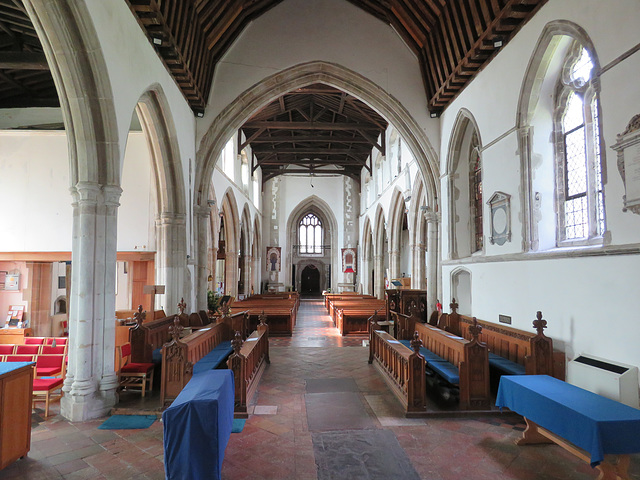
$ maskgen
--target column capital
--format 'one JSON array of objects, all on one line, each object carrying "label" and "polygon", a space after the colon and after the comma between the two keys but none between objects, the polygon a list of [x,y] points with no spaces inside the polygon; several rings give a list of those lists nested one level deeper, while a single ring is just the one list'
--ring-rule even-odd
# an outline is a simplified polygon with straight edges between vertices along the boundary
[{"label": "column capital", "polygon": [[167,212],[162,212],[157,215],[156,220],[156,224],[160,226],[167,225],[186,225],[186,214]]},{"label": "column capital", "polygon": [[213,206],[207,205],[194,205],[193,210],[194,216],[196,216],[204,218],[208,218],[211,213]]},{"label": "column capital", "polygon": [[440,222],[440,218],[441,216],[439,212],[434,211],[431,207],[427,206],[422,206],[424,207],[421,207],[422,212],[427,223],[438,223]]}]

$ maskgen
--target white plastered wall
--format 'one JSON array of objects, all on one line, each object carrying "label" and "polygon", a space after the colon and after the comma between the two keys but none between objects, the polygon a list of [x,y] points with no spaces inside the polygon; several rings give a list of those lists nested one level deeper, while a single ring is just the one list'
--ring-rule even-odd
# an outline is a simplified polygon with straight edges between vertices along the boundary
[{"label": "white plastered wall", "polygon": [[[473,316],[495,322],[500,314],[512,316],[514,327],[529,329],[538,309],[550,323],[547,332],[570,358],[585,353],[640,366],[640,353],[634,340],[640,337],[640,326],[632,313],[640,308],[636,279],[640,263],[640,255],[583,256],[564,259],[562,251],[548,259],[542,254],[522,254],[520,178],[520,160],[515,126],[520,92],[529,61],[544,27],[548,22],[563,19],[582,26],[593,42],[600,64],[604,67],[640,42],[640,11],[635,0],[605,2],[570,0],[550,0],[539,12],[452,103],[442,115],[441,166],[443,170],[448,146],[457,112],[464,107],[475,116],[484,146],[497,142],[483,151],[483,187],[486,200],[497,190],[511,195],[512,240],[501,247],[488,243],[489,211],[485,205],[485,254],[479,258],[443,262],[444,305],[451,299],[451,273],[462,265],[472,273]],[[640,70],[640,53],[636,53],[604,73],[601,78],[601,121],[606,159],[605,196],[607,227],[611,232],[611,244],[607,248],[638,245],[640,241],[640,215],[622,212],[623,185],[617,169],[615,153],[610,147],[634,115],[640,113],[640,90],[637,86],[637,77]],[[443,240],[448,228],[446,211],[443,211]],[[443,259],[448,258],[447,243],[443,241]],[[443,198],[446,198],[446,182],[442,182]]]}]

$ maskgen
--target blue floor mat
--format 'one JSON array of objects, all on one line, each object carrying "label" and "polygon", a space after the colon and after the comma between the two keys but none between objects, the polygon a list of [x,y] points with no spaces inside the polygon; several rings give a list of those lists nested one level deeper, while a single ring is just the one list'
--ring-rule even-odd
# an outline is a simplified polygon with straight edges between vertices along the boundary
[{"label": "blue floor mat", "polygon": [[157,418],[156,415],[112,415],[97,428],[102,429],[111,429],[115,430],[122,429],[145,429],[150,427],[154,423]]},{"label": "blue floor mat", "polygon": [[246,419],[233,419],[232,432],[233,433],[238,433],[242,432],[243,429],[246,421]]}]

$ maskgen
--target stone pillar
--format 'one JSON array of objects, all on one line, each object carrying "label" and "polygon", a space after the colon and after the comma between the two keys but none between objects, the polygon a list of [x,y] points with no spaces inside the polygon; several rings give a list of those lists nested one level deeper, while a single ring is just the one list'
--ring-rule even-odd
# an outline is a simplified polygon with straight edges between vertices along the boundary
[{"label": "stone pillar", "polygon": [[226,249],[225,266],[226,270],[225,283],[225,294],[237,297],[238,291],[238,252]]},{"label": "stone pillar", "polygon": [[156,257],[156,281],[158,285],[165,285],[165,294],[156,299],[156,305],[160,304],[168,315],[177,313],[177,303],[184,297],[190,298],[190,294],[185,295],[184,289],[187,260],[186,255],[186,218],[184,214],[165,213],[160,214],[156,220],[156,230],[158,250]]},{"label": "stone pillar", "polygon": [[208,232],[211,207],[207,206],[195,206],[194,211],[195,249],[194,269],[195,275],[194,285],[195,293],[195,303],[191,309],[192,311],[207,310],[207,291],[209,287],[207,278],[209,274],[208,263],[208,257],[209,251],[207,241],[209,237]]},{"label": "stone pillar", "polygon": [[427,304],[428,312],[433,312],[435,308],[438,291],[438,285],[437,281],[438,275],[438,233],[440,217],[439,213],[432,211],[428,206],[425,212],[425,218],[427,222]]},{"label": "stone pillar", "polygon": [[118,201],[122,191],[119,186],[103,186],[90,182],[80,182],[71,190],[74,198],[73,211],[72,269],[71,294],[69,305],[69,364],[63,388],[65,394],[61,401],[61,415],[72,421],[83,421],[105,415],[116,402],[117,377],[114,366],[115,336],[115,298],[117,219]]},{"label": "stone pillar", "polygon": [[374,283],[373,290],[375,294],[378,299],[384,299],[384,257],[381,255],[373,255],[374,269]]},{"label": "stone pillar", "polygon": [[245,255],[244,260],[244,287],[245,291],[241,293],[243,293],[247,296],[251,294],[252,285],[253,277],[252,273],[253,261],[253,255]]},{"label": "stone pillar", "polygon": [[411,279],[412,288],[417,289],[425,289],[426,285],[425,258],[425,245],[420,242],[410,246],[412,254],[412,281]]},{"label": "stone pillar", "polygon": [[400,266],[400,250],[390,250],[389,253],[389,268],[390,276],[389,280],[401,277]]}]

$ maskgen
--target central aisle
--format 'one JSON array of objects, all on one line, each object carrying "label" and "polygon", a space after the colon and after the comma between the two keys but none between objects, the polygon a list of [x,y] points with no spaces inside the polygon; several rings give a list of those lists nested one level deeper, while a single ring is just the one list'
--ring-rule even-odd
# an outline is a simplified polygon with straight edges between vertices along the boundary
[{"label": "central aisle", "polygon": [[[389,390],[374,366],[368,364],[368,349],[362,346],[364,337],[341,337],[320,300],[302,300],[292,338],[270,338],[271,363],[265,371],[242,434],[232,434],[226,451],[222,474],[224,480],[283,480],[366,479],[370,480],[487,478],[540,480],[592,478],[591,468],[561,449],[552,447],[524,448],[515,445],[513,441],[521,435],[523,424],[509,416],[413,419],[404,418],[400,404]],[[384,469],[393,468],[395,474]]]}]

